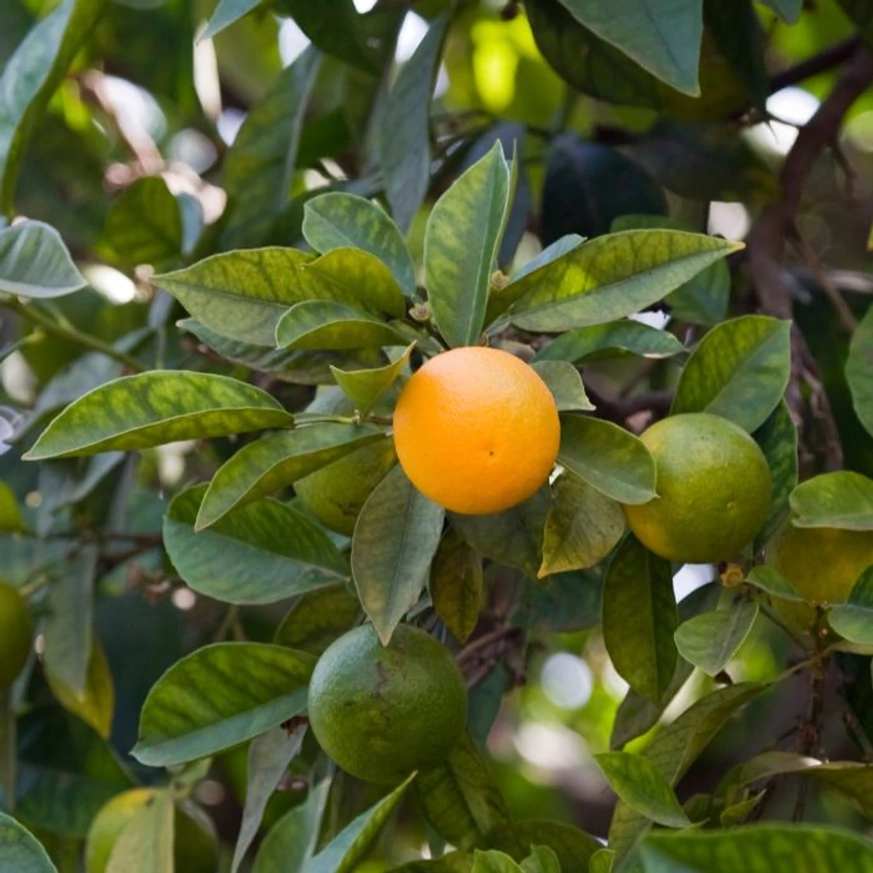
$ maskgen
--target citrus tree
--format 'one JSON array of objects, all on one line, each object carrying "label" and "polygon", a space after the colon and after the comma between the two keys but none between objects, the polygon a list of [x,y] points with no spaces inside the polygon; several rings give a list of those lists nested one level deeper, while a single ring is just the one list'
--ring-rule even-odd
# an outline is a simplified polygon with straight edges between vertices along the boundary
[{"label": "citrus tree", "polygon": [[864,0],[527,0],[370,0],[188,3],[183,0],[0,0],[0,786],[1,873],[348,873],[353,870],[459,873],[873,871],[873,686],[873,314],[867,250],[873,184],[873,4]]}]

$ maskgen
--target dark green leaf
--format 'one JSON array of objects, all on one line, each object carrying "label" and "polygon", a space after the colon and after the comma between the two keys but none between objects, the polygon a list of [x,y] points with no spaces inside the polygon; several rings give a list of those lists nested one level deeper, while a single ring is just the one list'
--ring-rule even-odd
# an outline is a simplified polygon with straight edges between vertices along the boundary
[{"label": "dark green leaf", "polygon": [[48,854],[38,840],[22,825],[7,814],[0,812],[0,869],[16,873],[58,873]]},{"label": "dark green leaf", "polygon": [[465,734],[446,760],[440,766],[420,772],[416,787],[425,817],[443,839],[464,850],[486,844],[486,836],[510,820],[505,803],[484,759],[469,736]]},{"label": "dark green leaf", "polygon": [[368,852],[415,777],[414,773],[377,804],[360,815],[355,819],[325,846],[306,866],[306,873],[350,873]]},{"label": "dark green leaf", "polygon": [[351,560],[353,577],[362,605],[376,628],[383,643],[387,645],[396,626],[418,599],[426,583],[431,562],[438,546],[443,524],[444,510],[418,492],[410,482],[401,468],[397,465],[377,486],[364,505],[354,531]]},{"label": "dark green leaf", "polygon": [[267,495],[286,487],[301,478],[358,448],[384,438],[384,434],[375,428],[337,423],[322,423],[273,433],[243,447],[217,471],[206,492],[197,517],[195,528],[198,532],[210,526],[230,512],[241,508]]},{"label": "dark green leaf", "polygon": [[630,534],[614,556],[607,573],[603,596],[603,635],[606,646],[617,672],[641,695],[655,701],[659,700],[672,679],[676,663],[677,653],[673,638],[678,622],[670,564],[645,548]]},{"label": "dark green leaf", "polygon": [[504,226],[508,215],[511,183],[510,171],[500,142],[496,142],[489,153],[460,176],[436,203],[429,217],[425,237],[424,262],[428,295],[439,330],[450,346],[474,345],[483,329],[489,287]]},{"label": "dark green leaf", "polygon": [[279,348],[342,350],[405,344],[407,338],[384,322],[360,309],[341,303],[324,300],[313,300],[298,303],[291,307],[280,320],[276,329],[276,343]]},{"label": "dark green leaf", "polygon": [[760,428],[753,433],[753,437],[761,448],[767,460],[771,472],[772,486],[771,508],[767,521],[757,536],[755,542],[755,552],[763,547],[779,529],[789,513],[789,498],[798,481],[798,433],[784,399]]},{"label": "dark green leaf", "polygon": [[450,527],[443,537],[434,557],[431,569],[429,587],[434,610],[455,638],[462,643],[466,642],[478,623],[479,613],[484,601],[482,561],[476,552]]},{"label": "dark green leaf", "polygon": [[851,642],[862,645],[873,645],[873,568],[867,568],[856,582],[846,602],[835,605],[828,614],[828,620],[833,630]]},{"label": "dark green leaf", "polygon": [[533,368],[546,384],[553,396],[557,407],[559,411],[589,411],[595,408],[587,396],[579,371],[571,364],[567,362],[546,360],[533,363]]},{"label": "dark green leaf", "polygon": [[686,364],[677,388],[671,412],[675,414],[704,411],[730,419],[751,433],[761,427],[781,401],[788,383],[791,360],[790,341],[790,323],[765,316],[749,315],[724,322],[707,333]]},{"label": "dark green leaf", "polygon": [[662,772],[647,757],[621,752],[610,752],[594,756],[614,792],[628,805],[647,818],[666,827],[680,828],[688,826],[690,822],[671,787]]},{"label": "dark green leaf", "polygon": [[134,869],[143,873],[174,873],[175,814],[173,796],[168,790],[160,790],[148,801],[139,808],[122,830],[111,850],[105,873],[127,873]]},{"label": "dark green leaf", "polygon": [[856,414],[868,433],[873,434],[873,307],[870,307],[853,334],[845,367],[846,378],[851,391],[853,404]]},{"label": "dark green leaf", "polygon": [[207,486],[202,485],[182,491],[171,501],[163,526],[164,546],[178,573],[192,589],[225,602],[247,604],[270,603],[328,585],[348,576],[348,566],[345,559],[324,531],[304,513],[270,498],[265,498],[242,508],[198,533],[195,524]]},{"label": "dark green leaf", "polygon": [[33,27],[8,61],[0,79],[0,214],[11,214],[18,170],[25,153],[25,142],[45,110],[50,98],[103,8],[105,0],[64,0]]},{"label": "dark green leaf", "polygon": [[25,221],[7,228],[0,230],[0,291],[19,296],[41,299],[59,297],[84,288],[88,283],[74,264],[64,243],[57,231],[48,225],[38,221]]},{"label": "dark green leaf", "polygon": [[680,91],[691,96],[699,96],[698,65],[703,25],[701,0],[686,0],[668,7],[661,6],[654,0],[623,0],[608,8],[594,0],[561,0],[564,6],[586,27],[625,53],[647,70]]},{"label": "dark green leaf", "polygon": [[324,781],[311,789],[306,802],[285,814],[269,832],[260,847],[253,868],[253,873],[302,873],[315,851],[318,841],[321,821],[328,796],[330,782]]},{"label": "dark green leaf", "polygon": [[529,578],[535,578],[542,561],[543,536],[550,499],[548,489],[544,487],[523,503],[500,514],[479,516],[454,514],[449,515],[451,525],[482,556],[523,571]]},{"label": "dark green leaf", "polygon": [[656,302],[718,260],[738,249],[742,245],[707,236],[676,231],[653,229],[605,235],[584,244],[546,265],[516,280],[524,284],[523,291],[510,311],[511,322],[519,327],[535,332],[555,332],[609,322],[636,312]]},{"label": "dark green leaf", "polygon": [[113,203],[107,216],[106,225],[107,240],[124,263],[133,266],[141,264],[159,264],[179,258],[182,250],[183,238],[182,216],[179,203],[170,191],[162,177],[153,176],[139,179],[122,193]]},{"label": "dark green leaf", "polygon": [[746,640],[758,615],[759,609],[755,602],[743,602],[730,607],[700,614],[680,625],[675,634],[675,640],[679,653],[688,661],[713,677],[721,672]]},{"label": "dark green leaf", "polygon": [[231,866],[231,873],[236,873],[247,851],[259,830],[267,803],[282,779],[291,761],[299,753],[306,731],[304,727],[291,732],[282,727],[277,727],[254,739],[249,746],[248,767],[248,778],[242,819]]},{"label": "dark green leaf", "polygon": [[553,574],[535,583],[527,581],[524,586],[518,608],[513,618],[513,623],[518,626],[542,630],[573,631],[595,627],[600,623],[603,580],[601,572],[591,570]]},{"label": "dark green leaf", "polygon": [[56,417],[25,456],[26,461],[87,455],[112,450],[138,450],[185,439],[204,439],[293,424],[293,418],[267,393],[249,384],[218,375],[179,371],[155,371],[119,379],[97,388],[77,400]]},{"label": "dark green leaf", "polygon": [[321,56],[315,48],[309,47],[286,69],[280,73],[263,99],[251,109],[225,159],[224,183],[231,200],[231,210],[225,233],[230,247],[246,247],[269,243],[273,224],[289,203],[304,117],[320,66]]},{"label": "dark green leaf", "polygon": [[795,516],[791,522],[798,527],[827,527],[861,531],[873,529],[873,480],[852,471],[837,471],[832,473],[822,474],[807,480],[796,487],[790,495],[790,507]]},{"label": "dark green leaf", "polygon": [[488,834],[487,845],[506,853],[518,861],[523,861],[533,850],[535,846],[548,846],[556,855],[560,863],[561,873],[588,873],[589,858],[598,850],[600,843],[583,831],[569,825],[555,821],[523,820],[498,826]]},{"label": "dark green leaf", "polygon": [[317,660],[313,656],[278,646],[256,643],[223,643],[204,647],[176,662],[152,688],[141,712],[139,740],[132,753],[140,762],[149,766],[168,766],[198,759],[241,743],[279,725],[305,708],[308,679]]},{"label": "dark green leaf", "polygon": [[308,593],[300,597],[285,617],[276,632],[274,642],[281,645],[319,655],[336,639],[355,625],[361,616],[361,607],[358,598],[349,593],[344,585],[336,585]]},{"label": "dark green leaf", "polygon": [[656,497],[656,469],[653,457],[641,440],[615,424],[591,417],[568,415],[561,415],[561,441],[558,462],[574,475],[579,477],[607,496],[622,503],[643,504]]},{"label": "dark green leaf", "polygon": [[385,176],[385,191],[395,222],[403,232],[407,232],[427,193],[430,180],[430,136],[429,121],[431,96],[444,36],[448,23],[448,15],[442,15],[431,23],[427,32],[411,58],[400,71],[387,97],[382,121],[380,150],[382,169]]},{"label": "dark green leaf", "polygon": [[841,870],[863,873],[873,872],[873,843],[863,837],[833,827],[777,824],[763,824],[712,832],[653,833],[646,840],[643,849],[647,873],[746,873],[755,866],[770,873],[817,873]]},{"label": "dark green leaf", "polygon": [[401,233],[389,216],[375,203],[367,199],[343,192],[332,192],[320,195],[306,202],[304,209],[303,234],[309,244],[318,252],[324,253],[337,248],[352,247],[363,249],[381,260],[390,268],[402,291],[410,297],[415,295],[417,286],[415,268],[411,256]]},{"label": "dark green leaf", "polygon": [[762,565],[752,568],[745,581],[757,588],[775,597],[801,602],[805,600],[792,583],[785,578],[772,567],[768,565]]},{"label": "dark green leaf", "polygon": [[411,343],[395,361],[383,367],[350,371],[343,370],[332,366],[331,371],[336,382],[351,401],[357,411],[364,414],[369,412],[386,391],[394,384],[407,364],[415,343]]},{"label": "dark green leaf", "polygon": [[544,532],[543,561],[538,573],[539,578],[559,572],[593,567],[611,552],[625,531],[625,519],[620,505],[577,477],[569,474],[562,474],[552,486],[552,498]]},{"label": "dark green leaf", "polygon": [[561,334],[537,353],[534,361],[565,361],[576,363],[592,358],[607,357],[614,354],[630,353],[654,359],[672,356],[685,351],[685,346],[672,334],[632,320],[621,320],[612,323],[587,327]]},{"label": "dark green leaf", "polygon": [[765,59],[767,47],[765,35],[752,0],[708,0],[704,4],[704,20],[707,31],[717,51],[744,85],[751,103],[761,112],[766,112],[766,101],[769,91],[769,81]]}]

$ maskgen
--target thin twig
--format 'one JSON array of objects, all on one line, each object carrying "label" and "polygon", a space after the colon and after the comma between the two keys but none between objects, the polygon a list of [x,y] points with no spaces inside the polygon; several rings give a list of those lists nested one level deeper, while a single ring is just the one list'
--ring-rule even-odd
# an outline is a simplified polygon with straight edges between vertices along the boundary
[{"label": "thin twig", "polygon": [[772,94],[836,67],[850,59],[862,43],[861,36],[852,36],[793,66],[773,76],[770,81],[769,92]]}]

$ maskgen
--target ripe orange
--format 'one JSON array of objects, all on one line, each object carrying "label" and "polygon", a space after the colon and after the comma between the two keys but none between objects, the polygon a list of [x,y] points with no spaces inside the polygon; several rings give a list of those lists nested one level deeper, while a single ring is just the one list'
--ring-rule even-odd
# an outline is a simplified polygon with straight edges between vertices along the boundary
[{"label": "ripe orange", "polygon": [[657,555],[677,562],[701,564],[731,559],[750,543],[767,518],[771,497],[771,476],[766,459],[756,442],[741,428],[729,420],[707,413],[677,414],[656,423],[643,433],[641,438],[656,460],[658,497],[645,504],[623,506],[629,527],[640,542]]},{"label": "ripe orange", "polygon": [[505,351],[482,347],[462,347],[437,355],[418,370],[403,388],[394,413],[394,440],[400,464],[415,487],[433,501],[454,512],[475,515],[499,513],[527,499],[546,481],[555,463],[560,441],[560,426],[555,400],[545,383],[529,365]]}]

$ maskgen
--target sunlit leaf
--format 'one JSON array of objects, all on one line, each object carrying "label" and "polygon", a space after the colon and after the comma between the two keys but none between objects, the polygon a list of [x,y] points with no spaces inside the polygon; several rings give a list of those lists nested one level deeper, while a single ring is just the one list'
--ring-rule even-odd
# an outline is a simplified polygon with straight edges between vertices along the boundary
[{"label": "sunlit leaf", "polygon": [[73,262],[63,241],[55,229],[39,221],[25,221],[7,228],[0,230],[0,291],[20,296],[40,299],[59,297],[84,288],[88,283]]},{"label": "sunlit leaf", "polygon": [[825,527],[859,531],[873,530],[873,480],[853,471],[837,471],[816,476],[798,485],[792,492],[790,498],[790,507],[795,516],[791,522],[798,527]]},{"label": "sunlit leaf", "polygon": [[546,384],[555,399],[556,406],[559,411],[589,411],[595,408],[587,396],[580,373],[572,364],[562,361],[546,360],[532,363],[533,368]]}]

